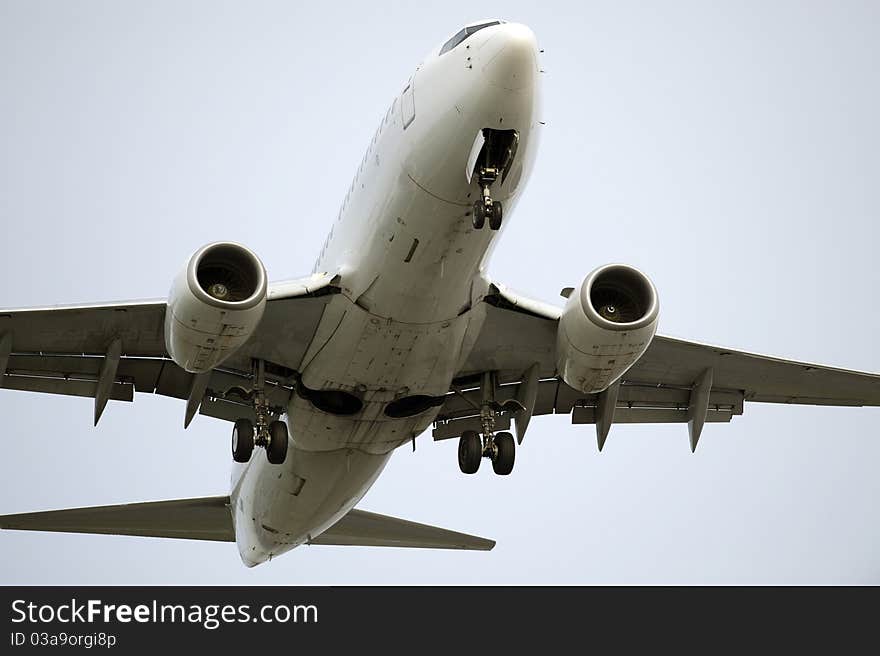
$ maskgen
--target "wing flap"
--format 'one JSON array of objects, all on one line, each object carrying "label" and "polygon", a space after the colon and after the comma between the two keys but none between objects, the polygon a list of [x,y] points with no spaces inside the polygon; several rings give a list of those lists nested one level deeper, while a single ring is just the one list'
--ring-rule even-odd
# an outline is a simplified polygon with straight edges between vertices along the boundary
[{"label": "wing flap", "polygon": [[375,513],[353,509],[338,522],[310,542],[315,545],[365,546],[476,550],[489,551],[495,546],[495,542],[488,539]]},{"label": "wing flap", "polygon": [[[94,398],[97,391],[97,381],[79,380],[68,378],[12,375],[5,375],[2,381],[2,388],[21,391]],[[134,395],[134,389],[132,385],[115,383],[110,387],[108,399],[132,402]]]},{"label": "wing flap", "polygon": [[[0,378],[2,388],[14,390],[95,398],[103,358],[94,356],[78,356],[42,354],[10,355],[5,377]],[[109,390],[109,399],[132,402],[135,392],[156,394],[179,399],[187,399],[193,384],[193,375],[186,372],[169,359],[124,357],[119,362],[114,383]],[[212,372],[199,412],[204,415],[230,421],[243,417],[254,419],[252,404],[246,394],[251,384],[247,373],[233,370],[217,369]],[[266,397],[274,414],[279,414],[286,409],[292,389],[286,377],[270,373],[267,377]]]},{"label": "wing flap", "polygon": [[[692,389],[682,386],[672,386],[637,384],[624,381],[619,390],[613,423],[687,423],[687,413]],[[579,392],[556,378],[539,381],[533,415],[571,414],[572,424],[591,424],[596,422],[599,395]],[[481,430],[479,415],[480,390],[477,386],[466,389],[460,389],[448,394],[435,423],[433,438],[439,440],[460,436],[464,430]],[[744,395],[743,391],[712,388],[709,398],[708,422],[729,422],[734,416],[743,414]],[[517,397],[520,384],[504,384],[495,391],[495,399],[503,409],[496,418],[496,429],[508,430],[516,412],[507,409],[506,402]]]},{"label": "wing flap", "polygon": [[47,511],[0,516],[0,528],[10,530],[21,530],[173,538],[231,542],[235,540],[228,495],[196,498],[91,507]]}]

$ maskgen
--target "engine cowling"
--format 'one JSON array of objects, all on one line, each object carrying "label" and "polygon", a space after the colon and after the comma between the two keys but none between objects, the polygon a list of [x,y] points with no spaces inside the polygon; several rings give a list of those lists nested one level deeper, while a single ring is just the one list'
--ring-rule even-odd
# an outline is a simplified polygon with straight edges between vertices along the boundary
[{"label": "engine cowling", "polygon": [[640,271],[630,266],[619,264],[610,264],[598,268],[588,275],[569,296],[559,323],[557,337],[557,370],[567,385],[586,393],[596,393],[604,390],[624,374],[647,349],[656,331],[659,308],[657,292],[652,282]]},{"label": "engine cowling", "polygon": [[267,295],[267,276],[263,264],[254,253],[240,244],[229,242],[219,242],[206,245],[195,252],[173,282],[165,318],[165,343],[171,358],[186,371],[193,373],[206,372],[222,363],[247,341],[258,325],[264,312]]}]

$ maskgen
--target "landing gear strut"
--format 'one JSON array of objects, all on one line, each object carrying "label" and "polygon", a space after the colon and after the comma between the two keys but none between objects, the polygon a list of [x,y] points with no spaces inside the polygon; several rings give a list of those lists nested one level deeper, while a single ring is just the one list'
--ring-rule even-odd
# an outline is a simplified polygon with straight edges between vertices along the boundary
[{"label": "landing gear strut", "polygon": [[472,222],[475,229],[482,229],[487,218],[491,230],[500,230],[503,214],[503,209],[500,201],[493,201],[491,197],[491,186],[497,180],[499,173],[498,169],[493,167],[480,166],[478,170],[478,177],[481,190],[481,199],[474,202]]},{"label": "landing gear strut", "polygon": [[494,400],[495,376],[493,372],[485,372],[481,383],[482,397],[480,412],[480,420],[482,431],[482,441],[478,432],[471,430],[462,432],[459,442],[458,457],[460,470],[466,474],[472,474],[478,471],[481,459],[485,457],[491,459],[494,472],[499,475],[509,475],[513,469],[515,458],[515,443],[511,433],[505,431],[494,433],[495,423],[498,406]]},{"label": "landing gear strut", "polygon": [[[513,163],[518,146],[519,136],[515,130],[505,130],[484,128],[478,136],[478,139],[482,138],[482,144],[476,158],[476,163],[471,173],[476,178],[481,192],[480,197],[473,205],[472,223],[475,229],[482,229],[488,219],[490,229],[498,231],[502,226],[503,210],[501,202],[492,199],[491,192],[493,184],[500,180],[500,185],[504,183]],[[481,142],[475,141],[474,148],[478,146]]]},{"label": "landing gear strut", "polygon": [[271,420],[272,416],[265,394],[265,365],[263,360],[254,360],[253,371],[254,380],[252,397],[256,426],[247,418],[238,419],[235,423],[232,435],[232,455],[236,462],[249,462],[254,446],[265,447],[268,461],[272,464],[281,464],[285,461],[289,439],[287,426],[284,421]]}]

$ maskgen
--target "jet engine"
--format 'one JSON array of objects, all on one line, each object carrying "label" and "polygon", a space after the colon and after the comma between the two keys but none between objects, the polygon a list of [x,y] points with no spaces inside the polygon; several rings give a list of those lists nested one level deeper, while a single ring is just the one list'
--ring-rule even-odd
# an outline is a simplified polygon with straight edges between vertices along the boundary
[{"label": "jet engine", "polygon": [[557,370],[567,385],[585,393],[596,393],[606,389],[629,369],[647,349],[656,331],[659,308],[657,293],[653,284],[642,272],[630,266],[619,264],[609,264],[594,270],[570,293],[558,325],[557,340]]},{"label": "jet engine", "polygon": [[261,320],[265,307],[267,295],[267,276],[263,264],[254,253],[240,244],[229,242],[219,242],[206,245],[194,253],[173,283],[166,312],[164,332],[167,350],[175,363],[190,373],[200,373],[208,371],[222,363],[249,339]]}]

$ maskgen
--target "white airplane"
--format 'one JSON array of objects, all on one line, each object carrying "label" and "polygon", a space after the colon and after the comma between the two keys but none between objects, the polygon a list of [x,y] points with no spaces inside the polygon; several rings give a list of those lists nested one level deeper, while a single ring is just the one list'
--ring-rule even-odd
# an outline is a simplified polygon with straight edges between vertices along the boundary
[{"label": "white airplane", "polygon": [[880,405],[880,376],[782,360],[655,335],[659,313],[658,295],[652,282],[636,268],[621,264],[599,266],[576,286],[563,288],[564,308],[525,298],[487,277],[487,260],[525,187],[534,163],[539,133],[539,73],[535,37],[527,26],[491,19],[465,26],[427,56],[392,103],[368,147],[310,276],[271,284],[259,257],[240,244],[216,242],[197,250],[174,280],[168,299],[0,311],[0,382],[7,389],[93,397],[96,424],[109,400],[132,401],[136,391],[186,399],[185,428],[197,413],[233,422],[231,493],[222,496],[0,516],[2,528],[235,541],[244,564],[254,566],[305,543],[489,550],[493,541],[354,509],[382,471],[394,449],[410,442],[433,425],[433,439],[459,438],[458,465],[464,474],[474,474],[485,457],[497,475],[510,475],[532,416],[554,413],[571,414],[573,424],[595,423],[600,451],[613,423],[686,422],[693,451],[706,422],[726,422],[743,412],[744,401],[849,406]]}]

